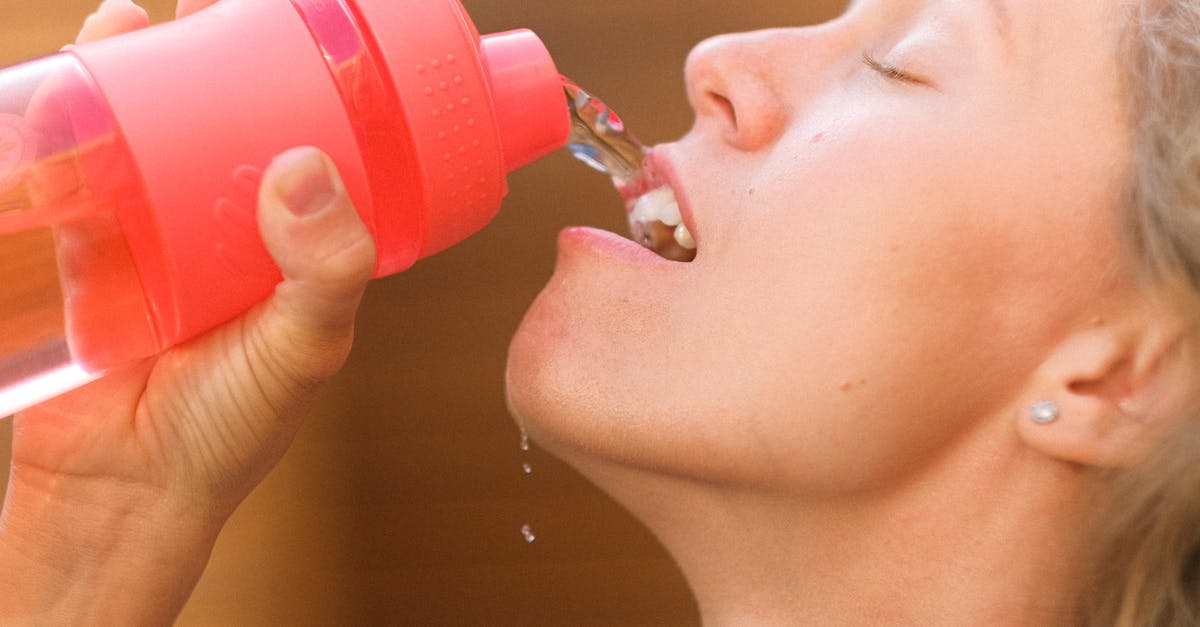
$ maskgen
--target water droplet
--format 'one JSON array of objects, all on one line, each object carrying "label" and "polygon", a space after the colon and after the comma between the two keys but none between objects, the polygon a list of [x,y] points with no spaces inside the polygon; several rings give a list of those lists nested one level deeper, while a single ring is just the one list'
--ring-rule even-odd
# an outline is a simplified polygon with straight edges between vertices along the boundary
[{"label": "water droplet", "polygon": [[530,439],[528,435],[523,431],[521,434],[520,446],[520,450],[525,451],[530,451]]},{"label": "water droplet", "polygon": [[536,540],[536,536],[533,532],[531,526],[528,524],[524,524],[521,528],[522,535],[527,543],[531,543]]},{"label": "water droplet", "polygon": [[531,464],[527,463],[523,463],[522,467],[524,472],[524,474],[528,475],[532,474],[533,470]]}]

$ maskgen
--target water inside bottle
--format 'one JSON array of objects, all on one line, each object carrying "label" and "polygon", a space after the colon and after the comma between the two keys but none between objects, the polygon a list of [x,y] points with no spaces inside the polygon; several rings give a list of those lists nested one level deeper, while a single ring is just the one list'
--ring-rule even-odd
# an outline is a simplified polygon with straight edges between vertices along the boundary
[{"label": "water inside bottle", "polygon": [[144,214],[146,202],[131,160],[107,108],[78,61],[68,54],[61,54],[6,70],[0,77],[0,286],[0,311],[5,327],[0,339],[0,418],[90,381],[106,369],[157,352],[157,340],[136,268],[123,235],[122,222]]}]

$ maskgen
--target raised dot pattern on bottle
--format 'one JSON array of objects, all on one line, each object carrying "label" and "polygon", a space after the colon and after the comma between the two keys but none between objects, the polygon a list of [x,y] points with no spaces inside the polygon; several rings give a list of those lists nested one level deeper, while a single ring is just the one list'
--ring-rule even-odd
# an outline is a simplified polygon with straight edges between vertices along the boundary
[{"label": "raised dot pattern on bottle", "polygon": [[415,70],[424,85],[423,91],[432,121],[431,132],[435,134],[443,162],[453,165],[445,173],[448,198],[472,202],[487,202],[494,191],[488,189],[489,178],[483,170],[486,160],[478,153],[487,140],[481,135],[482,127],[474,117],[482,113],[473,106],[480,96],[462,74],[458,59],[452,52],[416,65]]}]

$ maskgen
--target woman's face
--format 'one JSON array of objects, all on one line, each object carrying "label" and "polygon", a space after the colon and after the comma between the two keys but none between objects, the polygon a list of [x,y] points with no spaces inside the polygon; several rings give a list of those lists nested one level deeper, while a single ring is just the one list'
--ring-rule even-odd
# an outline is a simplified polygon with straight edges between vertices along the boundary
[{"label": "woman's face", "polygon": [[1008,412],[1046,352],[1065,331],[1102,315],[1100,298],[1122,276],[1117,200],[1131,150],[1120,90],[1120,3],[1100,0],[859,0],[840,18],[827,24],[723,36],[701,43],[687,61],[687,88],[697,119],[687,137],[654,150],[655,179],[674,189],[699,250],[693,263],[670,262],[618,235],[573,228],[561,234],[556,273],[529,312],[511,346],[508,377],[511,407],[526,430],[567,460],[616,464],[708,480],[815,493],[868,488],[896,479],[989,418]]}]

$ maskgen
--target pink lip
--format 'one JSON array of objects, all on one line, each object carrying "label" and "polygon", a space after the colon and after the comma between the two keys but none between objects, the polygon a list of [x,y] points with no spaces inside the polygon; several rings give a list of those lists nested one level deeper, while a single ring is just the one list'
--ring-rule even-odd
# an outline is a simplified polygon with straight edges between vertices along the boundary
[{"label": "pink lip", "polygon": [[681,219],[698,243],[701,239],[697,229],[689,201],[679,181],[677,172],[664,146],[659,145],[651,149],[647,155],[639,178],[627,185],[621,186],[617,189],[625,202],[627,211],[631,211],[638,197],[652,190],[665,186],[673,191],[680,208]]},{"label": "pink lip", "polygon": [[569,227],[559,233],[559,253],[574,256],[575,251],[584,250],[590,251],[588,256],[597,256],[606,260],[605,264],[630,265],[642,270],[655,268],[667,271],[674,271],[685,264],[666,259],[642,245],[615,233],[590,227]]}]

